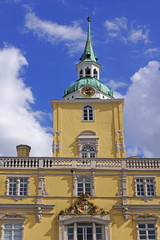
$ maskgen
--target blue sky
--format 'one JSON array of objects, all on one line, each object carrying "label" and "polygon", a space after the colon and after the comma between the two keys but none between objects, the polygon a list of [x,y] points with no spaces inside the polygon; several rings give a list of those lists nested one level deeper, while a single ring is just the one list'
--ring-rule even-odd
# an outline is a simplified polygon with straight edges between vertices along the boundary
[{"label": "blue sky", "polygon": [[94,49],[102,66],[101,81],[111,87],[115,93],[115,97],[125,97],[125,128],[127,155],[136,155],[146,157],[160,157],[159,143],[160,139],[160,128],[159,124],[160,118],[159,108],[160,104],[159,96],[160,88],[160,17],[159,13],[160,5],[159,0],[152,1],[148,0],[135,1],[125,0],[35,0],[0,0],[0,108],[2,114],[0,120],[0,155],[15,155],[15,146],[21,143],[32,145],[32,156],[51,156],[51,142],[52,114],[49,100],[62,98],[64,89],[77,80],[75,65],[79,60],[85,45],[87,24],[86,17],[91,16],[91,32]]}]

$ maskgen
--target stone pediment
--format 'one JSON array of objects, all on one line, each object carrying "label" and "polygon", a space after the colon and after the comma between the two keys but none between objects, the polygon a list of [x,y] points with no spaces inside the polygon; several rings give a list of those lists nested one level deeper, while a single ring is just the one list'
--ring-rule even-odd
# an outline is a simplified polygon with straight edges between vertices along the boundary
[{"label": "stone pediment", "polygon": [[100,208],[87,200],[89,197],[89,195],[87,194],[81,194],[78,199],[77,199],[73,205],[66,209],[61,211],[60,214],[61,215],[108,215],[108,212],[105,210]]}]

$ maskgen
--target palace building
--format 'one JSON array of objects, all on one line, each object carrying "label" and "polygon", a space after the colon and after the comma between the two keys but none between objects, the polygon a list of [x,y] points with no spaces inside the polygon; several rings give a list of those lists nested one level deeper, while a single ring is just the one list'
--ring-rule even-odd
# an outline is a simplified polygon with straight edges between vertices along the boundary
[{"label": "palace building", "polygon": [[84,51],[76,68],[78,76],[78,80],[64,91],[63,99],[50,100],[54,112],[53,143],[53,157],[30,157],[30,145],[17,145],[17,157],[0,157],[0,222],[1,226],[0,235],[0,240],[120,240],[160,240],[160,159],[147,159],[134,157],[126,158],[124,139],[124,129],[123,116],[124,100],[114,98],[112,91],[100,81],[101,66],[98,62],[92,46],[90,32],[90,18],[88,18],[88,34]]}]

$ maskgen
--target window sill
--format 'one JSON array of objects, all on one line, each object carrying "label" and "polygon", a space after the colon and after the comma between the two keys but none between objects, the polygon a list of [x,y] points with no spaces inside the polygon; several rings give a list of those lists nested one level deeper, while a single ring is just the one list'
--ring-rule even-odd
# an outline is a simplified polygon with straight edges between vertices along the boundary
[{"label": "window sill", "polygon": [[19,201],[17,200],[21,200],[28,197],[28,195],[21,195],[23,196],[16,195],[12,196],[14,195],[7,195],[7,197],[9,197],[14,200]]},{"label": "window sill", "polygon": [[83,120],[80,122],[95,122],[95,120]]}]

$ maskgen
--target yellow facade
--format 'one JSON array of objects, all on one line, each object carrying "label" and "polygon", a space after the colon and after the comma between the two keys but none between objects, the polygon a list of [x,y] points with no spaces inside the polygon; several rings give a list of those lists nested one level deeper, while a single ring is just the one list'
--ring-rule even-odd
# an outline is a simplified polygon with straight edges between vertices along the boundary
[{"label": "yellow facade", "polygon": [[119,240],[160,240],[160,234],[160,204],[160,159],[125,158],[123,112],[123,99],[114,99],[110,90],[100,82],[99,77],[100,65],[96,63],[96,59],[92,48],[89,33],[86,46],[80,62],[77,66],[79,80],[65,91],[65,96],[59,100],[51,100],[54,115],[53,124],[53,157],[29,157],[30,147],[25,145],[17,145],[17,157],[0,157],[0,219],[1,223],[0,234],[0,240]]},{"label": "yellow facade", "polygon": [[[54,112],[54,143],[58,145],[59,143],[61,146],[61,150],[57,149],[53,152],[53,156],[58,157],[79,157],[78,148],[78,138],[81,132],[86,131],[94,131],[98,139],[98,158],[105,158],[106,156],[110,158],[120,158],[125,157],[125,150],[121,148],[117,149],[117,144],[124,144],[124,137],[123,133],[124,129],[123,120],[123,99],[101,100],[87,100],[87,101],[81,100],[74,101],[56,100],[51,101]],[[83,121],[83,107],[87,104],[93,105],[94,111],[94,121]]]},{"label": "yellow facade", "polygon": [[[82,166],[73,170],[72,166],[66,167],[69,162],[69,158],[62,162],[62,158],[59,158],[59,162],[60,166],[55,165],[46,169],[37,167],[33,170],[29,169],[20,169],[17,171],[14,167],[7,169],[3,166],[1,169],[0,182],[2,186],[0,190],[1,199],[0,206],[1,222],[2,226],[5,222],[12,223],[21,222],[21,215],[25,218],[22,222],[24,223],[23,238],[21,239],[37,239],[41,240],[45,239],[49,240],[54,239],[69,239],[62,236],[60,236],[60,212],[74,205],[80,197],[74,197],[74,181],[73,183],[74,173],[77,176],[90,176],[94,175],[94,196],[87,197],[87,200],[95,205],[100,209],[103,209],[107,211],[106,216],[110,217],[108,221],[104,221],[109,229],[102,239],[108,239],[113,240],[118,239],[131,240],[135,240],[139,239],[137,235],[137,222],[136,217],[142,218],[140,222],[156,224],[156,239],[158,240],[160,236],[159,228],[159,220],[155,217],[159,217],[159,207],[160,191],[158,187],[160,179],[158,172],[154,169],[146,170],[144,167],[140,169],[122,169],[120,165],[116,162],[111,164],[112,159],[106,159],[110,168],[104,167],[103,162],[101,167],[93,169],[88,166]],[[29,176],[29,191],[28,196],[12,196],[6,195],[6,179],[10,176],[20,176]],[[154,178],[156,184],[155,186],[156,196],[136,196],[135,190],[136,188],[134,182],[137,177],[141,177]],[[94,217],[94,215],[88,215],[82,212],[82,214],[75,215],[69,214],[71,218],[76,216],[76,222],[81,223],[78,219],[80,219],[84,216],[90,219]],[[42,192],[39,192],[42,178],[44,180],[41,188]],[[3,227],[2,227],[1,234],[1,239],[5,239],[3,237]],[[95,215],[100,218],[96,221],[99,223],[102,216]],[[123,164],[129,160],[123,158],[123,159]],[[55,161],[56,159],[51,158],[47,161]],[[87,227],[88,221],[83,220]],[[22,158],[18,161],[25,161]],[[136,160],[140,162],[141,158]],[[18,157],[13,160],[17,161]]]}]

